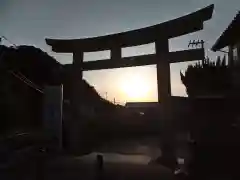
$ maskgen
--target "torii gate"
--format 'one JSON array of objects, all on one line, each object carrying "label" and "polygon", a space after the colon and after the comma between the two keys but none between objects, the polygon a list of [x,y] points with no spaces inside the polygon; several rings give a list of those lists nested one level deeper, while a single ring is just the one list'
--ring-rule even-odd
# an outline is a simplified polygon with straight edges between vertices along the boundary
[{"label": "torii gate", "polygon": [[[156,25],[136,30],[109,35],[83,39],[46,39],[46,43],[52,47],[52,51],[62,53],[73,53],[73,86],[75,78],[78,79],[82,78],[82,71],[94,70],[118,68],[127,67],[149,65],[156,64],[157,66],[158,101],[164,105],[168,103],[171,96],[170,75],[170,63],[182,62],[186,61],[201,60],[205,57],[203,48],[179,51],[173,52],[169,52],[169,39],[184,35],[190,33],[198,31],[203,29],[204,21],[211,19],[213,11],[214,5],[209,6],[188,15]],[[151,43],[155,42],[156,54],[128,57],[122,57],[121,48],[135,46]],[[83,62],[83,56],[85,52],[103,51],[104,50],[111,50],[111,55],[110,59],[93,61],[87,62]],[[73,113],[77,111],[76,106],[78,103],[76,98],[74,98],[74,94],[78,92],[81,96],[80,91],[76,92],[73,87],[73,97],[71,98],[72,103]]]},{"label": "torii gate", "polygon": [[[202,30],[204,21],[211,19],[214,5],[211,5],[207,7],[185,16],[169,21],[156,25],[136,30],[115,34],[91,38],[81,39],[46,39],[46,43],[51,46],[54,52],[65,53],[73,53],[73,65],[78,74],[78,78],[82,78],[82,71],[105,69],[138,66],[156,64],[157,66],[158,102],[164,102],[169,97],[171,96],[170,75],[170,63],[198,60],[202,60],[204,57],[204,49],[201,48],[197,49],[186,50],[173,52],[169,52],[169,39],[173,38],[197,31]],[[155,42],[156,54],[146,55],[131,57],[126,57],[122,58],[121,53],[121,48],[146,44]],[[111,50],[111,58],[106,60],[100,60],[88,62],[83,62],[83,56],[84,52],[102,51],[105,50]]]}]

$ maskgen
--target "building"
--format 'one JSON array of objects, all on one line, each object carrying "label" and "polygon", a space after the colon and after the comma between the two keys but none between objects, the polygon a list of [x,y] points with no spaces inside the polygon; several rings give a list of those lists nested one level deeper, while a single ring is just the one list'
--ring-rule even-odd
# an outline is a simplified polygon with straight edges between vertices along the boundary
[{"label": "building", "polygon": [[222,51],[222,49],[228,47],[228,52],[229,65],[233,65],[237,63],[237,62],[240,63],[240,10],[233,20],[226,29],[217,40],[213,46],[212,49],[214,52],[218,51]]},{"label": "building", "polygon": [[150,110],[155,109],[159,109],[160,105],[158,102],[126,102],[125,107],[129,109],[133,109],[140,112],[145,112],[147,110],[152,109]]},{"label": "building", "polygon": [[125,107],[130,108],[155,108],[159,107],[159,103],[157,102],[126,102]]},{"label": "building", "polygon": [[142,115],[155,116],[160,112],[161,106],[158,102],[127,102],[125,105],[126,108],[130,110],[141,114]]}]

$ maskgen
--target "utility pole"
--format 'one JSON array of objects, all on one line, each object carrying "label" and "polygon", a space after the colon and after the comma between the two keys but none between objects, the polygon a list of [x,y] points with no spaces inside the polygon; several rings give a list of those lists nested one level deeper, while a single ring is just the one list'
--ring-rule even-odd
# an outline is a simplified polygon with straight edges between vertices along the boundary
[{"label": "utility pole", "polygon": [[[204,43],[206,43],[202,40],[190,40],[188,46],[188,48],[192,47],[193,49],[194,47],[197,48],[200,46],[201,49],[204,49]],[[202,61],[202,65],[204,62],[204,58]]]},{"label": "utility pole", "polygon": [[[2,45],[3,40],[5,40],[12,44],[15,49],[17,47],[16,44],[13,43],[8,39],[4,36],[0,36],[0,45]],[[0,55],[0,62],[2,58],[5,54],[5,52],[2,52]]]},{"label": "utility pole", "polygon": [[[3,56],[5,52],[0,52],[0,63],[1,61]],[[2,40],[3,42],[3,36],[0,36],[0,45],[3,45],[2,44]],[[2,48],[2,46],[1,46],[1,50]]]},{"label": "utility pole", "polygon": [[108,94],[109,93],[105,92],[106,97],[106,101],[108,98]]},{"label": "utility pole", "polygon": [[204,43],[206,43],[202,40],[190,40],[188,46],[189,49],[191,46],[197,48],[199,47],[200,44],[200,48],[203,48],[204,50]]}]

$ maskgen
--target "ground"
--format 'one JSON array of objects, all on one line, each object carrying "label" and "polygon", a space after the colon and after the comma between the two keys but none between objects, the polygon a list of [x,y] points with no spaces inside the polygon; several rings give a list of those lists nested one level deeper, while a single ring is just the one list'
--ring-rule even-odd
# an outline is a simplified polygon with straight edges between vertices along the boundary
[{"label": "ground", "polygon": [[29,161],[29,165],[23,165],[19,168],[11,168],[6,171],[1,173],[1,179],[7,180],[10,179],[33,179],[56,180],[77,180],[81,179],[88,180],[108,180],[112,179],[117,180],[129,180],[133,179],[142,180],[156,180],[154,179],[169,180],[174,179],[172,172],[168,169],[160,165],[149,165],[133,163],[119,162],[121,163],[113,162],[108,162],[104,163],[103,171],[98,170],[96,162],[85,162],[80,160],[76,157],[59,157],[51,160],[43,161],[38,164]]}]

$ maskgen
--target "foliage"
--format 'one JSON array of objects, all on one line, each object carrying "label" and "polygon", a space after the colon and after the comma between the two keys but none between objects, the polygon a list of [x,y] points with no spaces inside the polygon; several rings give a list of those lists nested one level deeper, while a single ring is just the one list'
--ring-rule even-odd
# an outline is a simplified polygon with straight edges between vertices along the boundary
[{"label": "foliage", "polygon": [[202,64],[198,63],[194,65],[189,65],[184,76],[182,72],[180,72],[180,74],[182,83],[185,85],[188,96],[191,97],[203,96],[207,97],[212,96],[224,96],[228,94],[230,85],[230,71],[229,67],[226,63],[226,58],[224,57],[221,59],[219,56],[216,61],[212,61],[208,58],[205,59]]},{"label": "foliage", "polygon": [[[196,175],[197,177],[210,174],[219,174],[223,172],[226,174],[232,174],[235,165],[239,160],[239,155],[236,144],[239,144],[239,129],[232,125],[236,123],[236,116],[238,110],[235,106],[237,99],[228,98],[234,89],[232,85],[231,78],[232,69],[227,65],[225,57],[222,58],[218,57],[216,61],[211,61],[207,57],[202,64],[198,63],[194,65],[189,65],[184,75],[180,73],[182,82],[185,86],[189,97],[205,97],[203,98],[193,98],[191,102],[191,110],[187,124],[192,138],[196,143],[192,144],[194,161],[192,163],[190,169],[190,174]],[[219,98],[211,98],[213,97],[221,97]]]}]

